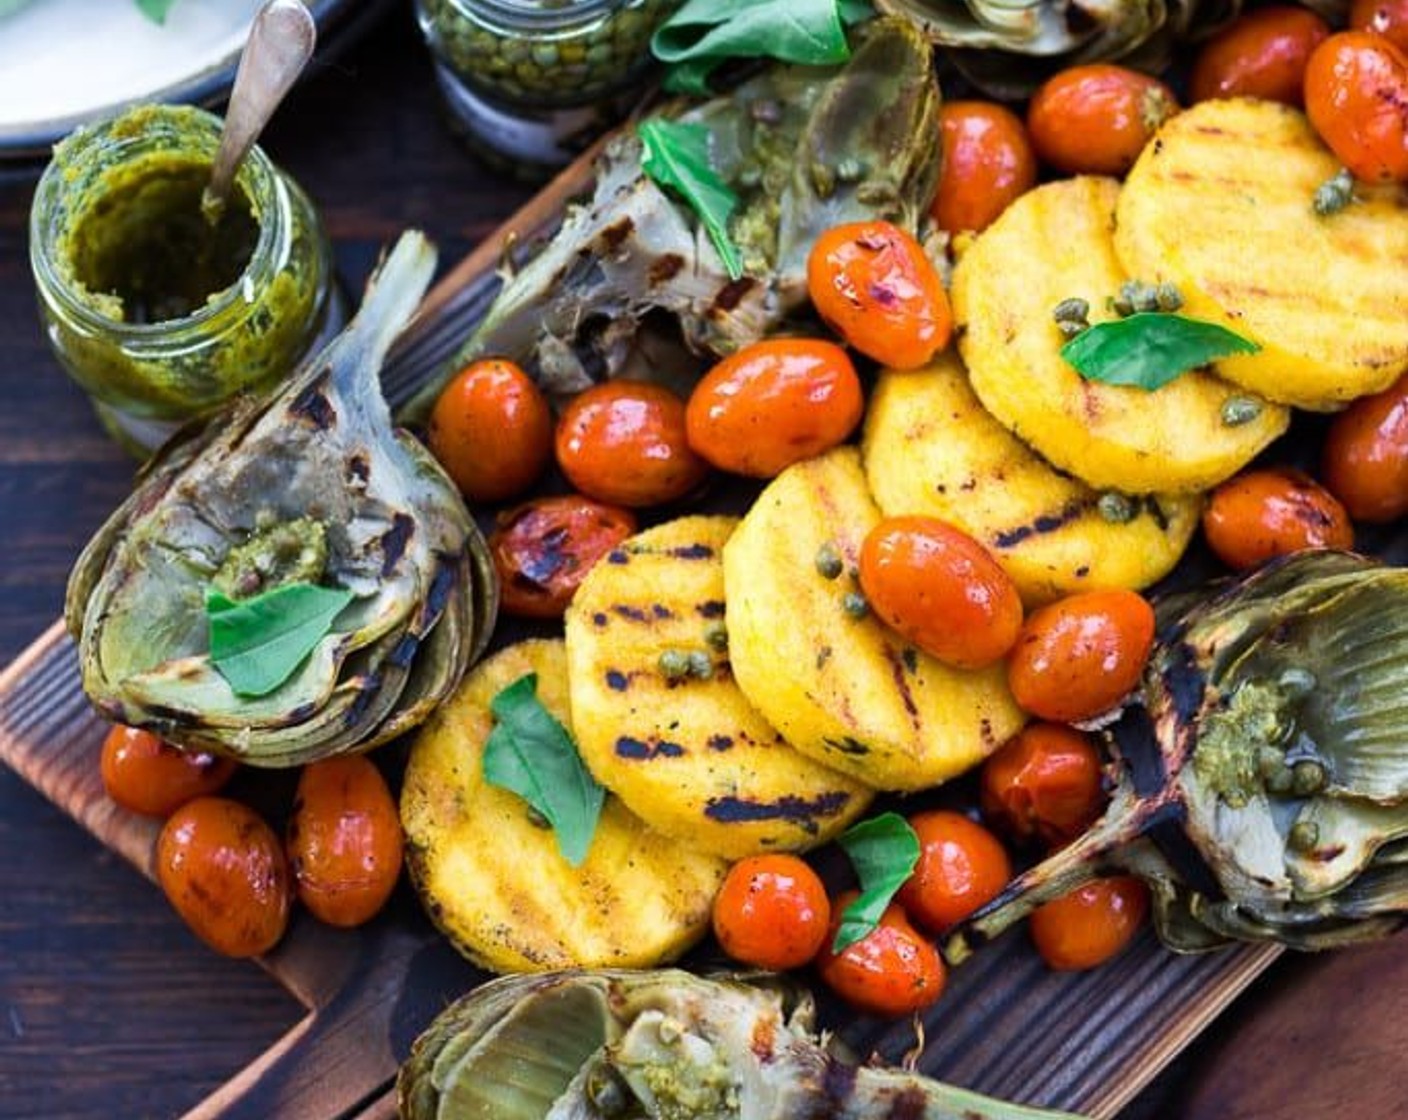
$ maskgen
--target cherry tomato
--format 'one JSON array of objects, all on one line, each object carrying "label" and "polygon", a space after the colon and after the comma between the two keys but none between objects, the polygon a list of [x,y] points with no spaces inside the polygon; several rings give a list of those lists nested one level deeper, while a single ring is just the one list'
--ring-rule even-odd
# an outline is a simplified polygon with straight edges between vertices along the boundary
[{"label": "cherry tomato", "polygon": [[181,806],[167,820],[157,841],[156,866],[158,881],[170,902],[194,932],[216,951],[235,957],[258,955],[271,949],[281,938],[288,923],[291,897],[289,874],[282,845],[271,827],[252,809],[236,801],[218,797],[200,797]]},{"label": "cherry tomato", "polygon": [[234,761],[203,752],[187,752],[165,742],[151,732],[117,724],[108,732],[103,745],[100,763],[102,781],[109,796],[120,805],[135,813],[158,818],[167,817],[181,805],[197,797],[217,793],[237,769]]},{"label": "cherry tomato", "polygon": [[507,613],[522,617],[547,619],[560,618],[588,571],[600,559],[637,531],[636,519],[630,511],[576,495],[560,495],[533,500],[501,514],[487,542],[500,580],[500,605]]},{"label": "cherry tomato", "polygon": [[1014,583],[985,548],[966,533],[939,519],[921,516],[884,518],[868,533],[860,552],[859,575],[862,590],[877,616],[909,641],[941,661],[960,668],[980,668],[1004,657],[1016,639],[1022,623],[1022,605]]},{"label": "cherry tomato", "polygon": [[941,995],[947,979],[947,969],[935,948],[912,927],[899,904],[888,905],[874,931],[837,954],[832,949],[844,909],[858,894],[852,890],[837,897],[832,904],[832,917],[816,964],[823,981],[854,1008],[879,1016],[900,1017],[933,1004]]},{"label": "cherry tomato", "polygon": [[1058,847],[1077,837],[1100,817],[1106,805],[1100,753],[1089,736],[1063,724],[1039,722],[1028,725],[985,761],[981,773],[980,801],[984,817],[1018,843],[1036,838],[1049,847]]},{"label": "cherry tomato", "polygon": [[679,499],[703,482],[709,466],[687,444],[684,401],[661,385],[617,379],[595,385],[573,399],[560,417],[556,432],[556,458],[566,477],[579,491],[599,501],[630,507],[643,507]]},{"label": "cherry tomato", "polygon": [[1314,50],[1307,65],[1304,84],[1306,111],[1315,129],[1340,162],[1356,177],[1364,182],[1408,181],[1408,57],[1387,38],[1371,32],[1349,31],[1331,35]]},{"label": "cherry tomato", "polygon": [[1278,556],[1309,548],[1350,548],[1353,544],[1353,528],[1346,510],[1332,494],[1302,472],[1281,467],[1248,471],[1223,483],[1213,490],[1202,517],[1202,527],[1208,544],[1223,563],[1236,570],[1250,568]]},{"label": "cherry tomato", "polygon": [[287,854],[298,898],[315,917],[333,926],[350,927],[362,924],[379,912],[397,883],[402,863],[403,839],[397,806],[381,773],[371,761],[362,756],[347,756],[310,763],[301,771],[286,837]]},{"label": "cherry tomato", "polygon": [[1039,954],[1050,968],[1062,971],[1073,971],[1093,968],[1117,955],[1133,940],[1149,911],[1149,893],[1144,883],[1134,877],[1120,876],[1095,881],[1036,909],[1029,919],[1031,936]]},{"label": "cherry tomato", "polygon": [[1076,66],[1058,72],[1039,88],[1029,104],[1027,119],[1028,133],[1039,160],[1066,174],[1124,175],[1162,123],[1179,110],[1173,91],[1160,80],[1118,65],[1100,63]]},{"label": "cherry tomato", "polygon": [[993,222],[1011,202],[1036,184],[1036,160],[1022,120],[1008,108],[989,101],[945,101],[939,115],[943,156],[938,187],[929,212],[941,229],[981,231]]},{"label": "cherry tomato", "polygon": [[553,426],[549,405],[540,390],[521,368],[508,360],[491,359],[473,362],[456,375],[438,397],[429,422],[427,440],[429,448],[468,499],[483,502],[503,501],[524,492],[540,475],[551,459]]},{"label": "cherry tomato", "polygon": [[808,293],[819,315],[855,349],[890,368],[911,369],[922,366],[947,345],[952,329],[952,315],[948,298],[936,269],[912,235],[886,221],[868,221],[835,226],[822,234],[814,244],[807,265]]},{"label": "cherry tomato", "polygon": [[1348,25],[1350,29],[1368,31],[1383,35],[1402,51],[1408,52],[1408,0],[1354,0],[1349,13]]},{"label": "cherry tomato", "polygon": [[933,933],[942,934],[995,897],[1012,877],[1011,863],[1001,843],[990,831],[958,812],[938,810],[913,815],[908,821],[919,839],[921,850],[915,871],[898,892],[896,899],[917,925]]},{"label": "cherry tomato", "polygon": [[1112,708],[1137,684],[1152,648],[1155,625],[1154,613],[1148,602],[1135,591],[1112,590],[1077,593],[1038,609],[1025,621],[1008,662],[1008,683],[1017,702],[1025,710],[1045,719],[1069,723],[1092,718]]},{"label": "cherry tomato", "polygon": [[1356,400],[1333,420],[1323,449],[1321,476],[1325,484],[1354,520],[1376,523],[1391,521],[1408,513],[1408,374],[1384,392]]},{"label": "cherry tomato", "polygon": [[722,949],[735,960],[761,968],[781,970],[799,967],[812,959],[822,947],[830,920],[830,904],[825,888],[816,872],[800,858],[785,854],[767,854],[742,859],[731,867],[713,905],[712,927]]},{"label": "cherry tomato", "polygon": [[771,478],[793,463],[819,454],[843,442],[860,420],[863,410],[862,387],[850,358],[840,346],[820,340],[778,338],[757,342],[720,361],[697,383],[686,408],[686,429],[690,447],[716,467],[751,477]]},{"label": "cherry tomato", "polygon": [[1198,52],[1188,81],[1191,101],[1247,96],[1297,106],[1302,105],[1304,75],[1310,54],[1330,33],[1328,25],[1318,14],[1301,7],[1274,6],[1248,11],[1212,38]]}]

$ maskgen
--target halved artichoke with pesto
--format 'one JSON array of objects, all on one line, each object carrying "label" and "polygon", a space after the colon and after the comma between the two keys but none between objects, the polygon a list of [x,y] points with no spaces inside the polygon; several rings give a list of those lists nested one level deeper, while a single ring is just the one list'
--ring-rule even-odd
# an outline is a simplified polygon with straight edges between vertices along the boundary
[{"label": "halved artichoke with pesto", "polygon": [[232,755],[252,765],[287,766],[376,745],[420,722],[488,639],[496,610],[496,584],[484,545],[454,485],[420,443],[393,427],[378,379],[385,353],[416,308],[434,269],[435,251],[420,234],[406,234],[377,274],[359,314],[340,336],[271,397],[241,403],[210,421],[199,433],[162,451],[133,494],[95,535],[70,575],[66,621],[79,646],[83,687],[96,706],[112,719],[152,730],[178,745]]},{"label": "halved artichoke with pesto", "polygon": [[502,290],[455,360],[408,405],[404,417],[423,421],[446,378],[470,359],[498,355],[518,361],[551,393],[567,395],[621,371],[649,314],[665,314],[677,322],[685,343],[694,353],[723,355],[762,337],[806,301],[806,256],[819,233],[840,223],[881,217],[914,232],[933,192],[939,169],[937,116],[940,100],[929,44],[911,23],[882,19],[867,23],[850,61],[839,67],[774,66],[724,96],[668,113],[677,122],[706,126],[711,170],[739,199],[727,227],[742,256],[743,275],[735,280],[689,207],[662,188],[644,170],[642,141],[633,130],[617,135],[601,157],[592,200],[569,211],[558,233]]},{"label": "halved artichoke with pesto", "polygon": [[1176,950],[1197,951],[1236,941],[1273,941],[1301,949],[1321,949],[1383,936],[1408,920],[1408,573],[1353,554],[1328,550],[1294,553],[1191,603],[1180,597],[1162,610],[1159,637],[1143,685],[1143,703],[1116,729],[1120,764],[1115,795],[1107,814],[1086,835],[1018,878],[950,938],[944,952],[954,962],[1035,908],[1099,875],[1131,871],[1151,884],[1160,939]]},{"label": "halved artichoke with pesto", "polygon": [[490,982],[444,1010],[416,1042],[397,1080],[401,1120],[549,1120],[727,1118],[734,1120],[854,1120],[898,1116],[943,1120],[1056,1120],[1070,1115],[1013,1105],[902,1070],[849,1065],[830,1052],[814,1032],[811,997],[783,979],[759,974],[705,979],[679,970],[640,971],[600,970],[509,976]]}]

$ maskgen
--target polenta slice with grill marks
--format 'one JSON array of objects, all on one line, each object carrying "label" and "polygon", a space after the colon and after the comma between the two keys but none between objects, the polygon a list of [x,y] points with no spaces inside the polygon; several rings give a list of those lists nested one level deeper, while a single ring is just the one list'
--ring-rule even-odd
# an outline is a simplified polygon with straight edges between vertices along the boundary
[{"label": "polenta slice with grill marks", "polygon": [[1144,151],[1128,177],[1118,203],[1115,246],[1124,268],[1144,281],[1169,281],[1179,288],[1189,315],[1221,323],[1261,344],[1260,353],[1230,357],[1215,363],[1220,375],[1270,399],[1310,409],[1326,409],[1389,386],[1408,366],[1408,192],[1401,187],[1354,184],[1355,201],[1336,214],[1321,217],[1311,208],[1314,191],[1340,169],[1301,112],[1275,102],[1235,99],[1205,101],[1171,119]]},{"label": "polenta slice with grill marks", "polygon": [[535,971],[568,967],[648,967],[677,958],[707,932],[712,902],[728,863],[655,833],[613,796],[607,796],[585,860],[575,869],[560,855],[554,833],[535,821],[526,801],[509,791],[486,784],[482,772],[483,749],[494,724],[490,703],[500,691],[529,672],[537,675],[536,696],[557,719],[568,726],[567,661],[562,641],[527,641],[505,649],[477,666],[416,736],[411,749],[400,801],[411,877],[432,919],[463,954],[494,971]]},{"label": "polenta slice with grill marks", "polygon": [[[920,790],[973,768],[1022,726],[1025,718],[1008,691],[1003,663],[976,672],[953,669],[914,649],[870,614],[859,617],[847,609],[846,596],[858,590],[853,572],[865,535],[881,516],[868,491],[858,451],[848,446],[789,467],[764,490],[725,547],[724,568],[729,610],[730,648],[735,675],[747,696],[798,750],[884,790]],[[818,554],[838,554],[844,571],[833,579],[819,572]]]},{"label": "polenta slice with grill marks", "polygon": [[862,446],[866,475],[877,504],[886,515],[924,514],[955,524],[984,544],[1012,577],[1028,606],[1080,590],[1146,587],[1167,574],[1181,557],[1198,525],[1202,502],[1197,495],[1155,495],[1135,497],[1096,491],[1049,465],[988,414],[972,391],[960,359],[949,350],[921,370],[881,373],[868,406]]},{"label": "polenta slice with grill marks", "polygon": [[669,522],[636,535],[594,567],[577,592],[565,618],[573,719],[581,755],[598,780],[659,831],[708,851],[735,858],[767,850],[802,850],[829,840],[864,810],[872,797],[868,787],[795,751],[747,700],[733,678],[727,645],[722,549],[737,523],[734,518],[695,516]]},{"label": "polenta slice with grill marks", "polygon": [[1268,404],[1244,424],[1224,423],[1223,406],[1247,392],[1207,373],[1193,370],[1154,391],[1087,381],[1059,355],[1064,340],[1053,320],[1053,308],[1068,297],[1087,300],[1092,323],[1113,317],[1105,303],[1128,277],[1115,256],[1112,232],[1119,183],[1104,177],[1081,177],[1048,183],[1020,197],[970,245],[955,267],[952,294],[960,348],[974,390],[986,410],[1052,464],[1096,488],[1114,488],[1133,493],[1188,492],[1209,488],[1234,473],[1287,427],[1288,410]]}]

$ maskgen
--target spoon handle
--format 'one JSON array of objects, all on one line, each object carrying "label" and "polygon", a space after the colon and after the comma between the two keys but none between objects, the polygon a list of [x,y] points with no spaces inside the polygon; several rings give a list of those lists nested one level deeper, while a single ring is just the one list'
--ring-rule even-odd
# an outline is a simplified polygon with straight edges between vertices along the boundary
[{"label": "spoon handle", "polygon": [[222,209],[235,175],[244,158],[313,53],[316,40],[316,24],[302,0],[268,0],[255,16],[238,68],[203,205],[208,212]]}]

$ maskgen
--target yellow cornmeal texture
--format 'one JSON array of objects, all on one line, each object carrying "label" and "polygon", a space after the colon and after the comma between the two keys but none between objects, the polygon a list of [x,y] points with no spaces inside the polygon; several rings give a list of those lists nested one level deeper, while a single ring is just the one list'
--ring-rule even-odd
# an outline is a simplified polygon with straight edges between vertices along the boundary
[{"label": "yellow cornmeal texture", "polygon": [[1307,409],[1328,409],[1389,386],[1408,366],[1408,194],[1402,187],[1354,185],[1355,202],[1324,218],[1312,210],[1313,193],[1340,168],[1301,112],[1272,102],[1239,99],[1199,103],[1166,124],[1130,173],[1117,208],[1116,250],[1125,269],[1145,282],[1172,281],[1183,295],[1187,314],[1220,323],[1260,343],[1262,352],[1218,361],[1217,372],[1260,395]]},{"label": "yellow cornmeal texture", "polygon": [[922,370],[881,373],[866,416],[862,448],[868,482],[880,509],[888,516],[919,514],[940,518],[963,529],[987,547],[1014,581],[1028,607],[1083,590],[1147,587],[1168,573],[1182,555],[1198,525],[1203,500],[1196,495],[1153,495],[1121,501],[1130,512],[1129,520],[1117,521],[1100,512],[1101,493],[1054,469],[992,418],[974,395],[961,362],[950,349]]},{"label": "yellow cornmeal texture", "polygon": [[[735,674],[746,695],[799,751],[885,790],[919,790],[939,783],[977,765],[1022,726],[1025,718],[1009,694],[1004,664],[973,672],[949,668],[911,647],[870,613],[858,618],[846,609],[846,596],[859,590],[853,572],[866,534],[882,517],[869,493],[857,450],[847,446],[788,468],[764,490],[725,547],[724,567],[729,609],[730,650]],[[844,571],[832,580],[817,570],[816,558],[825,545],[841,557]]]},{"label": "yellow cornmeal texture", "polygon": [[585,861],[575,869],[559,854],[554,833],[531,819],[527,803],[514,793],[485,784],[482,774],[483,747],[495,723],[489,706],[496,694],[527,673],[536,673],[538,700],[566,726],[568,709],[565,650],[561,641],[528,641],[508,648],[476,667],[413,742],[403,788],[400,811],[407,838],[408,868],[429,914],[457,948],[475,962],[496,971],[536,971],[568,967],[648,967],[677,958],[707,932],[712,900],[728,868],[725,862],[654,833],[616,799],[608,795]]},{"label": "yellow cornmeal texture", "polygon": [[1100,489],[1111,488],[1133,493],[1186,492],[1207,489],[1233,474],[1287,427],[1288,410],[1267,404],[1250,422],[1230,426],[1221,419],[1224,403],[1246,391],[1210,374],[1192,371],[1153,391],[1086,380],[1059,355],[1064,338],[1054,323],[1053,310],[1063,299],[1080,298],[1089,302],[1091,323],[1116,317],[1105,305],[1129,276],[1116,258],[1112,233],[1119,183],[1103,177],[1079,177],[1043,185],[1016,200],[994,224],[976,238],[955,268],[952,293],[960,349],[977,396],[995,418],[1055,466]]},{"label": "yellow cornmeal texture", "polygon": [[[813,760],[789,746],[739,689],[731,671],[731,614],[726,613],[722,551],[736,524],[735,518],[694,516],[672,521],[641,533],[595,565],[575,595],[565,619],[573,723],[581,756],[598,780],[655,828],[698,849],[734,858],[769,850],[802,850],[821,844],[841,831],[867,807],[872,793],[865,785]],[[708,675],[686,670],[690,657]]]}]

